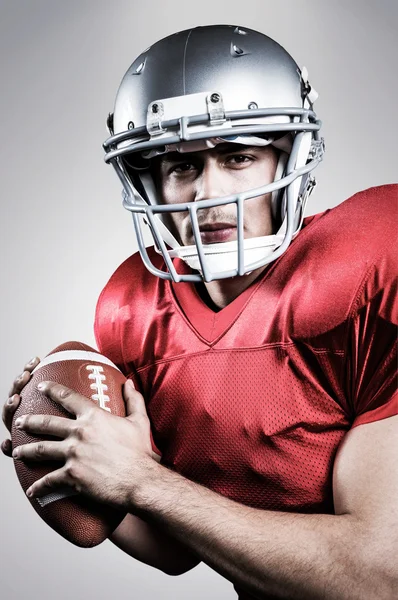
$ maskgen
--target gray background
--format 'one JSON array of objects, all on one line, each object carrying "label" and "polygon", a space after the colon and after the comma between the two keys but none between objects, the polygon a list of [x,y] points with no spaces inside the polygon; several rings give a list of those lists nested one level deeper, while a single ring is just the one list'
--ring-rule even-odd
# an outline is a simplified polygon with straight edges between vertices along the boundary
[{"label": "gray background", "polygon": [[[295,0],[271,1],[201,0],[196,3],[179,0],[115,1],[1,0],[0,9],[1,214],[0,218],[1,318],[0,398],[5,400],[12,380],[32,355],[43,356],[62,341],[78,339],[94,346],[92,326],[96,297],[117,265],[136,249],[130,216],[121,208],[119,184],[112,168],[103,164],[101,144],[107,135],[105,121],[122,75],[138,53],[159,38],[197,24],[230,23],[256,28],[278,40],[310,74],[310,80],[321,96],[315,107],[323,120],[327,151],[324,164],[317,170],[319,185],[311,201],[308,214],[336,205],[359,189],[396,180],[397,99],[398,11],[396,0],[362,1]],[[93,598],[100,600],[162,597],[166,599],[235,598],[232,585],[203,565],[176,579],[133,561],[109,542],[87,551],[76,548],[58,536],[39,519],[22,492],[11,461],[0,457],[1,480],[0,569],[0,596],[3,600]]]}]

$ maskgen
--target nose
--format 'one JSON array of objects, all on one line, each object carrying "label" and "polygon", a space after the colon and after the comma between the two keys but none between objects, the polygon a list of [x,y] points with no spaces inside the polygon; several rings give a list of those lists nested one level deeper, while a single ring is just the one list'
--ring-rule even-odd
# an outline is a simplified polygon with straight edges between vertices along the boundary
[{"label": "nose", "polygon": [[227,195],[225,188],[225,183],[221,167],[218,164],[216,160],[211,159],[205,161],[200,175],[196,178],[195,193],[194,201],[197,201],[216,198]]}]

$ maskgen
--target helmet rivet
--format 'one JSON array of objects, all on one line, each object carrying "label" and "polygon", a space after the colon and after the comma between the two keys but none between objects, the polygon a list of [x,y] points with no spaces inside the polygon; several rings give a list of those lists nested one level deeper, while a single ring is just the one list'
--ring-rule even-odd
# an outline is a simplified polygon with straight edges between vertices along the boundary
[{"label": "helmet rivet", "polygon": [[134,129],[135,126],[133,122],[131,120],[128,124],[128,129],[130,130]]},{"label": "helmet rivet", "polygon": [[220,95],[217,93],[213,93],[212,95],[211,93],[210,99],[212,103],[216,103],[220,101]]},{"label": "helmet rivet", "polygon": [[156,114],[158,112],[159,108],[158,104],[154,103],[156,104],[153,104],[151,108],[152,112]]},{"label": "helmet rivet", "polygon": [[255,102],[250,102],[248,106],[249,111],[250,110],[253,110],[258,109],[258,104]]}]

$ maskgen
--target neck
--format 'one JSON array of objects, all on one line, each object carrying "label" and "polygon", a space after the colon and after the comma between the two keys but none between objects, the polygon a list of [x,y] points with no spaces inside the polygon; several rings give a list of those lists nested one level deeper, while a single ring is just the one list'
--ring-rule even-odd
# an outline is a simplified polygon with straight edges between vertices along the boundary
[{"label": "neck", "polygon": [[197,285],[197,289],[203,301],[211,308],[216,311],[222,309],[233,301],[251,285],[259,276],[264,271],[265,267],[264,266],[248,274],[227,279],[216,280],[211,282],[201,283]]}]

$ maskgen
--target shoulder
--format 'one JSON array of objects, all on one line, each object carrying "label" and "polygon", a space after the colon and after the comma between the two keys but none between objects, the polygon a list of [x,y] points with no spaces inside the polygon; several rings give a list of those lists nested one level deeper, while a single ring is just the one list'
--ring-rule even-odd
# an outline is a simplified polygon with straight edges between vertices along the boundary
[{"label": "shoulder", "polygon": [[320,249],[325,248],[330,262],[341,266],[340,273],[349,272],[353,270],[358,281],[358,308],[369,300],[381,290],[390,291],[396,284],[396,262],[398,238],[397,234],[398,224],[398,184],[393,184],[375,187],[359,192],[334,208],[321,215],[313,230],[314,237],[311,242],[319,244]]},{"label": "shoulder", "polygon": [[[108,346],[110,340],[119,340],[123,329],[127,323],[133,322],[135,315],[141,312],[141,308],[145,311],[149,305],[153,304],[154,299],[164,294],[164,288],[167,282],[151,274],[145,266],[139,253],[135,253],[124,261],[115,271],[109,279],[98,298],[95,314],[94,330],[99,350],[108,356],[112,352]],[[147,248],[149,258],[157,268],[161,269],[163,261],[153,248]],[[117,363],[116,357],[112,360]]]},{"label": "shoulder", "polygon": [[311,228],[315,237],[323,236],[327,240],[331,240],[332,236],[337,238],[341,241],[345,239],[347,246],[353,247],[353,241],[368,246],[370,251],[376,250],[382,246],[387,234],[396,234],[397,228],[396,219],[398,215],[398,184],[391,184],[371,188],[358,192],[335,207],[324,212],[305,219],[305,226],[311,224]]},{"label": "shoulder", "polygon": [[[145,266],[139,252],[137,252],[129,257],[119,265],[109,279],[100,295],[114,294],[115,292],[122,294],[131,288],[132,285],[137,285],[143,288],[150,287],[152,282],[157,279],[148,270]],[[161,257],[155,252],[154,248],[151,247],[146,249],[148,253],[150,260],[154,263],[157,268],[161,268],[163,262]]]},{"label": "shoulder", "polygon": [[299,337],[316,335],[329,331],[343,323],[379,294],[383,297],[383,305],[391,307],[395,304],[391,302],[396,280],[398,185],[388,185],[372,188],[359,192],[335,207],[324,212],[305,219],[304,226],[284,255],[278,261],[273,276],[275,284],[294,312],[294,330]]},{"label": "shoulder", "polygon": [[398,184],[390,184],[371,188],[359,192],[335,207],[305,220],[302,241],[303,247],[316,250],[315,260],[322,262],[341,263],[346,264],[349,271],[349,263],[354,266],[357,274],[362,270],[367,270],[373,266],[380,267],[384,264],[387,268],[381,275],[392,276],[392,265],[396,250],[397,242],[398,196]]}]

